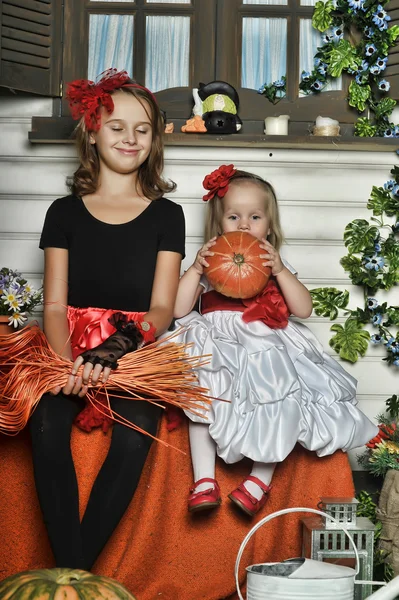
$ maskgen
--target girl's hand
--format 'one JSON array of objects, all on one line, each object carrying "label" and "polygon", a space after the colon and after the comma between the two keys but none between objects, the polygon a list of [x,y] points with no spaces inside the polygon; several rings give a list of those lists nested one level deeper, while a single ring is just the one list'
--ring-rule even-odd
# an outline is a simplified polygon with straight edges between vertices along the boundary
[{"label": "girl's hand", "polygon": [[192,266],[196,270],[199,275],[203,275],[204,267],[208,267],[209,265],[205,257],[214,255],[215,254],[209,250],[216,242],[217,237],[213,237],[213,238],[203,245],[201,249],[197,252],[196,258]]},{"label": "girl's hand", "polygon": [[64,395],[76,395],[79,397],[85,397],[87,393],[88,389],[88,385],[83,385],[82,376],[77,377],[72,365],[72,370],[67,382],[63,387],[60,385],[53,388],[48,392],[52,395],[57,395],[61,393],[61,390]]},{"label": "girl's hand", "polygon": [[284,269],[284,265],[278,252],[264,237],[261,241],[260,248],[266,251],[266,254],[260,254],[260,258],[266,259],[266,262],[262,263],[264,267],[265,266],[270,267],[274,276],[278,275]]},{"label": "girl's hand", "polygon": [[82,398],[86,396],[88,390],[88,386],[84,384],[81,376],[77,377],[76,375],[72,374],[68,376],[68,380],[64,387],[60,386],[56,386],[48,392],[52,395],[57,395],[61,393],[61,390],[64,395],[76,395]]},{"label": "girl's hand", "polygon": [[111,372],[111,367],[104,367],[100,364],[93,365],[90,361],[85,363],[81,377],[76,377],[77,372],[80,367],[84,362],[84,358],[82,356],[78,356],[75,361],[72,368],[72,373],[71,377],[75,377],[77,379],[75,380],[82,379],[83,387],[87,388],[90,381],[92,385],[96,385],[98,383],[104,384],[107,380]]}]

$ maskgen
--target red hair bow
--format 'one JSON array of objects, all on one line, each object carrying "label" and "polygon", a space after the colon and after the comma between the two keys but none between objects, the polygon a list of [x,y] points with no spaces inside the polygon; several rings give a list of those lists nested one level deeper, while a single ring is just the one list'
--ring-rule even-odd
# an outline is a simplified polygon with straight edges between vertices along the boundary
[{"label": "red hair bow", "polygon": [[76,80],[67,84],[67,89],[66,98],[69,102],[72,118],[78,121],[83,115],[86,127],[89,131],[98,131],[100,128],[100,107],[103,106],[111,114],[114,109],[114,104],[112,99],[111,92],[124,87],[135,87],[147,91],[155,101],[153,94],[146,88],[131,81],[127,72],[111,68],[102,73],[97,83],[84,79]]},{"label": "red hair bow", "polygon": [[221,199],[227,193],[230,180],[236,172],[233,164],[229,165],[222,165],[217,169],[205,177],[203,181],[203,187],[210,192],[203,196],[203,201],[211,200],[217,194]]}]

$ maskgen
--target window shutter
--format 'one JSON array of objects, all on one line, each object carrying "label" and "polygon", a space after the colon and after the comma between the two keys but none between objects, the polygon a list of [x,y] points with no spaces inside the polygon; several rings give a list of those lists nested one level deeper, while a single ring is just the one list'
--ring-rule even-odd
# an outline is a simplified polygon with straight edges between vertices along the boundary
[{"label": "window shutter", "polygon": [[[383,74],[390,83],[391,85],[389,96],[399,101],[399,37],[394,47],[390,49],[388,59],[387,68]],[[391,21],[389,21],[388,26],[399,25],[399,0],[391,0],[385,7],[385,9],[391,17]]]},{"label": "window shutter", "polygon": [[62,0],[0,0],[0,20],[1,24],[0,41],[0,86],[47,96],[60,96],[60,87],[62,24],[62,16],[63,4]]}]

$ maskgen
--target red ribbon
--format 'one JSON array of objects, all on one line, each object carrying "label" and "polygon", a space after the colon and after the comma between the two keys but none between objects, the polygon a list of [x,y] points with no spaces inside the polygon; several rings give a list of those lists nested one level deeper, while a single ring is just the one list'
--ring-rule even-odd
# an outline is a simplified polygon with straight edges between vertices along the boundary
[{"label": "red ribbon", "polygon": [[72,354],[74,361],[83,351],[92,349],[100,344],[116,331],[115,327],[109,323],[109,318],[115,313],[120,312],[128,316],[131,321],[142,320],[144,312],[132,312],[102,309],[100,308],[77,308],[69,306],[67,315],[71,337]]},{"label": "red ribbon", "polygon": [[277,284],[273,279],[269,279],[268,283],[262,291],[256,296],[246,300],[229,298],[215,291],[205,292],[201,297],[201,313],[204,314],[218,310],[237,311],[243,312],[242,318],[244,322],[261,321],[271,328],[279,329],[287,326],[290,313],[286,304],[283,296]]}]

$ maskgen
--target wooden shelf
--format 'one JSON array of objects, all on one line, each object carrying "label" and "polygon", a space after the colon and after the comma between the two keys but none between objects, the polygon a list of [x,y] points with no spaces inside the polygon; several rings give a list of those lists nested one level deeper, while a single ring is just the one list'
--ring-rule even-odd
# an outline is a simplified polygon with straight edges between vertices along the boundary
[{"label": "wooden shelf", "polygon": [[[215,147],[239,147],[254,148],[320,150],[393,152],[399,147],[399,138],[384,138],[376,137],[368,138],[356,137],[344,130],[344,134],[340,136],[330,137],[315,136],[303,131],[305,124],[303,124],[302,132],[287,135],[279,136],[256,133],[240,133],[228,135],[221,135],[189,133],[180,133],[165,134],[165,146]],[[52,144],[73,144],[72,133],[76,124],[71,118],[63,117],[32,117],[32,130],[29,134],[29,139],[31,143]]]}]

